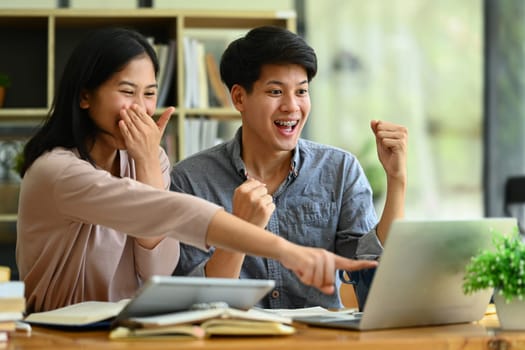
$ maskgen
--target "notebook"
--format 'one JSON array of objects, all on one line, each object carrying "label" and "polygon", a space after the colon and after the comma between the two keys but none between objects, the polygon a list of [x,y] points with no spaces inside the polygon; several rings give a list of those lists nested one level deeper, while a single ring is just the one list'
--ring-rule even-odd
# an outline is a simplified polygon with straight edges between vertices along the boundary
[{"label": "notebook", "polygon": [[362,313],[346,315],[303,317],[294,317],[294,321],[325,327],[366,330],[461,323],[476,321],[482,318],[491,298],[492,290],[483,291],[473,295],[464,295],[462,287],[465,266],[479,250],[492,247],[492,231],[498,231],[505,234],[514,232],[517,222],[514,218],[484,218],[472,220],[436,220],[432,221],[414,220],[396,220],[392,225]]}]

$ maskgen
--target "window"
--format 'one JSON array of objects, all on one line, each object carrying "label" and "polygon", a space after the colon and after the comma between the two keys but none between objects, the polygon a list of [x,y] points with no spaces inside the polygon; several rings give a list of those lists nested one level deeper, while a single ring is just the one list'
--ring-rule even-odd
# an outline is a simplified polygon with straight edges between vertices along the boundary
[{"label": "window", "polygon": [[[407,217],[455,218],[483,216],[482,176],[483,162],[483,57],[482,0],[453,1],[415,0],[367,0],[328,0],[323,2],[305,1],[305,38],[318,54],[319,70],[311,85],[312,110],[304,137],[343,148],[356,154],[363,164],[375,191],[380,194],[385,184],[384,174],[377,158],[374,140],[368,124],[371,119],[382,119],[406,125],[409,129]],[[378,209],[382,208],[382,199],[379,195]]]}]

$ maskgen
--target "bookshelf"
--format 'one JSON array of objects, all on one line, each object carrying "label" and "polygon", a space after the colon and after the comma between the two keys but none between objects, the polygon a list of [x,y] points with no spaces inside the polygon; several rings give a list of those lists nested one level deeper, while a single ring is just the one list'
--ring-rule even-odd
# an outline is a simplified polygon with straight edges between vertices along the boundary
[{"label": "bookshelf", "polygon": [[[70,52],[83,35],[94,28],[111,25],[131,27],[152,38],[157,42],[167,43],[171,40],[175,40],[177,47],[173,94],[166,100],[177,108],[172,120],[172,130],[175,140],[172,160],[176,161],[182,158],[184,151],[184,119],[196,116],[203,116],[222,119],[235,116],[236,112],[230,108],[188,108],[183,103],[185,96],[184,69],[185,68],[183,39],[194,30],[247,30],[256,26],[268,24],[282,26],[295,31],[296,24],[295,13],[291,11],[220,11],[149,9],[142,9],[114,10],[50,9],[46,10],[0,10],[0,70],[9,74],[12,84],[7,93],[5,105],[0,111],[0,129],[5,122],[37,122],[44,118],[51,105],[55,88]],[[161,107],[157,113],[163,112]]]},{"label": "bookshelf", "polygon": [[[47,114],[52,103],[54,91],[59,80],[67,58],[81,37],[91,30],[102,26],[124,26],[138,30],[156,43],[168,44],[174,39],[176,46],[175,65],[166,104],[177,107],[165,135],[165,146],[172,162],[176,162],[184,157],[187,138],[187,121],[193,119],[204,119],[222,122],[239,120],[239,115],[233,108],[215,105],[197,106],[188,106],[184,103],[186,94],[184,50],[184,38],[195,33],[245,32],[251,28],[262,25],[277,25],[296,31],[296,17],[294,11],[218,11],[139,8],[137,9],[70,9],[0,10],[0,71],[8,74],[12,84],[8,91],[3,108],[0,108],[0,130],[17,129],[27,130],[37,126]],[[14,213],[0,213],[0,222],[17,221]],[[30,136],[22,133],[8,137],[21,138]],[[166,107],[159,106],[156,113],[160,115]]]}]

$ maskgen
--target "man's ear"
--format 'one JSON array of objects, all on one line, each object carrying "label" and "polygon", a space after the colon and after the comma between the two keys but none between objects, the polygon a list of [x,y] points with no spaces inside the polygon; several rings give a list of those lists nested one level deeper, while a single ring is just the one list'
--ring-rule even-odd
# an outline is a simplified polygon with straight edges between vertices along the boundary
[{"label": "man's ear", "polygon": [[89,99],[90,95],[88,91],[86,90],[82,90],[80,94],[80,101],[79,105],[81,109],[88,109],[90,106]]},{"label": "man's ear", "polygon": [[244,88],[238,84],[234,84],[230,92],[231,98],[233,105],[238,111],[242,112],[244,109],[243,103],[244,103],[246,92]]}]

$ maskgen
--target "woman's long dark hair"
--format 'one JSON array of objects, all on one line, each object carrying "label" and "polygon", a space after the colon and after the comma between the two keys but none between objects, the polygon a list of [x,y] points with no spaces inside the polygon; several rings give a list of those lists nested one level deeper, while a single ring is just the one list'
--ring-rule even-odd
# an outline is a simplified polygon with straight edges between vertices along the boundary
[{"label": "woman's long dark hair", "polygon": [[80,108],[80,96],[83,91],[93,91],[110,78],[115,73],[123,69],[128,62],[141,55],[147,54],[153,63],[156,75],[158,71],[158,62],[155,52],[145,37],[133,30],[122,28],[106,28],[93,31],[75,48],[66,65],[52,106],[48,116],[42,127],[37,132],[28,142],[25,147],[22,167],[20,172],[22,177],[35,160],[44,153],[56,147],[62,147],[71,149],[76,148],[81,158],[93,164],[93,160],[89,155],[87,140],[94,139],[98,131],[96,126],[90,117],[88,111]]}]

